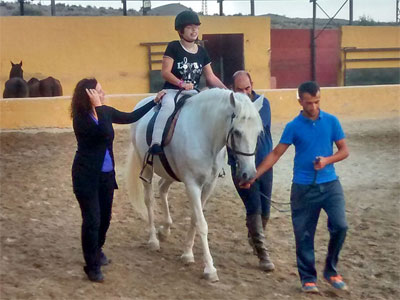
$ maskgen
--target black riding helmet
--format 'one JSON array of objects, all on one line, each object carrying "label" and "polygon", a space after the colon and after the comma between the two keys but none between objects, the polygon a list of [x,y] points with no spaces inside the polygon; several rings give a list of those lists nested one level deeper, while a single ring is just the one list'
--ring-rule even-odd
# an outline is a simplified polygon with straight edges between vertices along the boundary
[{"label": "black riding helmet", "polygon": [[198,16],[195,12],[191,11],[183,11],[177,15],[175,19],[175,30],[179,31],[183,29],[188,25],[195,24],[195,25],[199,25],[201,24]]}]

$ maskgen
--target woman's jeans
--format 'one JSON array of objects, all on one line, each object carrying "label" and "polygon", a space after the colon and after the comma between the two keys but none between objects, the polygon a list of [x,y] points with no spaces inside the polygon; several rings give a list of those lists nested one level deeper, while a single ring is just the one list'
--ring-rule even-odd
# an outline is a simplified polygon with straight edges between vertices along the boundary
[{"label": "woman's jeans", "polygon": [[100,251],[106,240],[106,233],[110,224],[114,191],[115,186],[114,171],[110,172],[101,172],[101,173],[97,190],[92,191],[92,193],[77,193],[76,196],[80,206],[82,215],[82,226],[81,230],[82,248],[84,257],[86,264],[90,269],[94,269],[100,266]]},{"label": "woman's jeans", "polygon": [[308,185],[304,185],[293,183],[291,191],[291,202],[292,222],[295,236],[296,246],[297,265],[301,281],[303,285],[307,282],[316,282],[317,278],[317,273],[315,269],[314,242],[314,237],[321,209],[326,211],[328,218],[328,228],[330,237],[324,272],[324,278],[337,275],[336,266],[338,262],[339,254],[345,239],[348,226],[347,225],[345,213],[345,202],[342,187],[338,179],[327,183]]}]

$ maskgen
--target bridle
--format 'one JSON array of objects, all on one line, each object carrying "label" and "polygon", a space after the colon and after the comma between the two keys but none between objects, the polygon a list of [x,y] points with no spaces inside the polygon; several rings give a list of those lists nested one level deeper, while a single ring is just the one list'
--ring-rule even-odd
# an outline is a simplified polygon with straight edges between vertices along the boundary
[{"label": "bridle", "polygon": [[[236,147],[235,140],[233,132],[234,128],[232,126],[228,133],[226,140],[226,146],[232,153],[234,157],[236,162],[237,162],[237,157],[238,155],[247,156],[254,156],[256,153],[256,149],[251,153],[243,152],[237,149]],[[233,113],[231,117],[231,124],[233,123],[233,119],[237,116]],[[229,146],[229,138],[231,141],[231,146]]]}]

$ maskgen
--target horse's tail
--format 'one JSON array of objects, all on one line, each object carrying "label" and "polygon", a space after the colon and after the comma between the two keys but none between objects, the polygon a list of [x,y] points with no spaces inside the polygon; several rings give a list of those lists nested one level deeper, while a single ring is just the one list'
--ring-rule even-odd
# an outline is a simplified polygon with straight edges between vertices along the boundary
[{"label": "horse's tail", "polygon": [[132,204],[134,209],[145,219],[147,219],[147,209],[144,201],[144,197],[143,186],[139,177],[142,165],[137,148],[131,143],[129,148],[127,160],[126,179],[127,183],[128,195],[129,199]]}]

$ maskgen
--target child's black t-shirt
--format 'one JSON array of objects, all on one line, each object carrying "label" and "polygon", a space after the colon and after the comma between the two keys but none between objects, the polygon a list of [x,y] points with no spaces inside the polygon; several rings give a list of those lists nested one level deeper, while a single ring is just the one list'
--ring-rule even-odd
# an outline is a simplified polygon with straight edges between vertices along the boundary
[{"label": "child's black t-shirt", "polygon": [[[186,51],[183,47],[179,41],[171,41],[168,45],[164,55],[173,59],[174,60],[172,69],[171,71],[177,78],[189,83],[193,83],[194,87],[198,88],[203,67],[210,63],[210,59],[206,50],[198,44],[198,50],[196,54],[191,53]],[[179,89],[179,87],[166,81],[163,88],[166,89]]]}]

